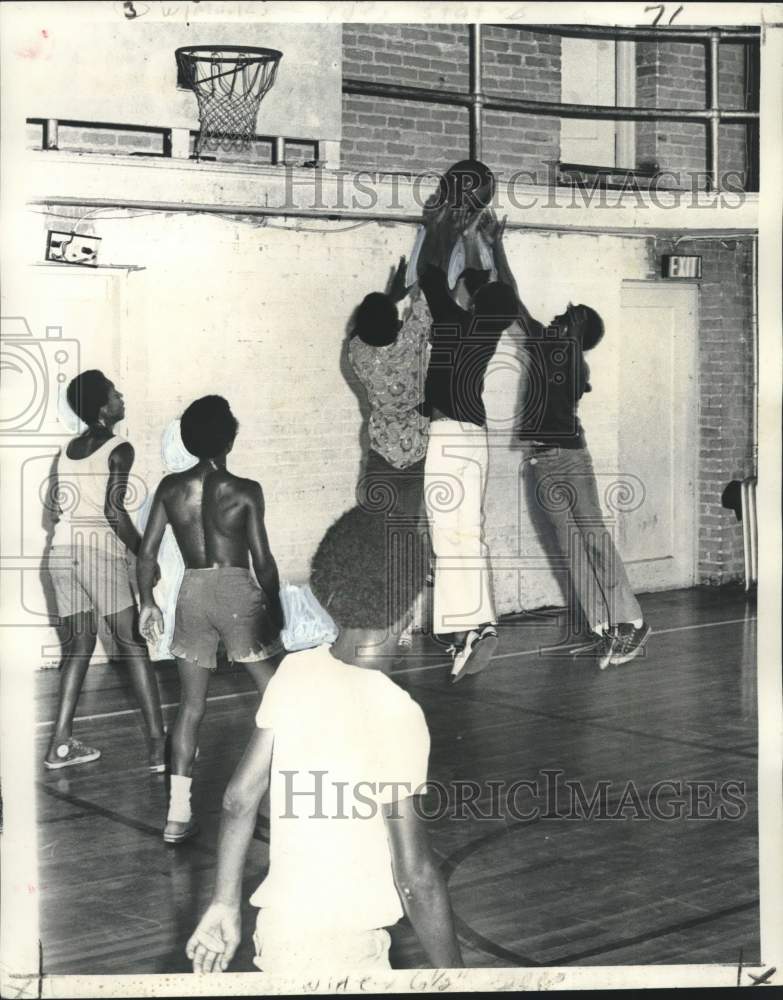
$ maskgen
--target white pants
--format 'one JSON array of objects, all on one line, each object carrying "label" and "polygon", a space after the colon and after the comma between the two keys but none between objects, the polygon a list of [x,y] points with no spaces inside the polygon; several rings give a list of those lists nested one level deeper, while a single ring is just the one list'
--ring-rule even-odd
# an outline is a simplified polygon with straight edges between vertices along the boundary
[{"label": "white pants", "polygon": [[465,630],[496,620],[492,590],[491,569],[483,536],[483,506],[488,466],[488,449],[485,429],[451,420],[440,419],[432,422],[425,465],[425,500],[435,561],[435,574],[433,612],[433,630],[436,635]]},{"label": "white pants", "polygon": [[387,970],[391,968],[388,956],[391,939],[389,933],[383,928],[363,931],[349,930],[295,928],[279,923],[262,909],[258,915],[254,937],[256,956],[253,960],[255,965],[264,972],[275,974],[317,974],[331,972],[347,973],[356,970]]}]

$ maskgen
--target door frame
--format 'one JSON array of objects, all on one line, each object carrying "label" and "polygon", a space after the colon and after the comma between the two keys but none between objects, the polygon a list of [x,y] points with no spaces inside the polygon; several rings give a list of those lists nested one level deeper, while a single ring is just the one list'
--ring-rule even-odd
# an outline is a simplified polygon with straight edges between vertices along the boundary
[{"label": "door frame", "polygon": [[701,380],[699,362],[700,287],[698,281],[650,279],[622,279],[620,291],[620,305],[622,314],[626,294],[636,291],[647,291],[681,299],[693,317],[693,337],[688,339],[684,336],[676,340],[676,371],[680,374],[674,385],[676,419],[680,421],[685,435],[678,470],[690,485],[689,493],[691,542],[690,563],[687,585],[692,586],[698,582],[699,548],[699,480],[698,476],[701,439],[698,415],[701,392]]}]

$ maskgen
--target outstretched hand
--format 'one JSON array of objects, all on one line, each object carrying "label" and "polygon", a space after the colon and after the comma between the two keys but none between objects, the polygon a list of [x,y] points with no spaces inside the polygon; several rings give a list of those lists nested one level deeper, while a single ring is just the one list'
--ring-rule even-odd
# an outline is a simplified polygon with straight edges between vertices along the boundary
[{"label": "outstretched hand", "polygon": [[504,233],[507,221],[507,216],[504,216],[502,220],[498,220],[497,216],[492,208],[488,208],[481,215],[477,221],[481,230],[492,245],[497,246],[501,243]]},{"label": "outstretched hand", "polygon": [[407,261],[404,255],[399,260],[396,271],[392,271],[387,287],[387,296],[394,302],[398,302],[405,298],[408,289],[406,283]]},{"label": "outstretched hand", "polygon": [[200,973],[225,972],[234,956],[241,939],[241,918],[239,908],[213,902],[205,912],[186,946],[186,954],[193,964],[193,972]]}]

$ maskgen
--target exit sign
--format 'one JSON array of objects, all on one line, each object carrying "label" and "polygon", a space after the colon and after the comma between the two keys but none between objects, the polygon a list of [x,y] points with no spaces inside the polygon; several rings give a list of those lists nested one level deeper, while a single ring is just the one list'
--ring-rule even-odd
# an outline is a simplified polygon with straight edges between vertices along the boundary
[{"label": "exit sign", "polygon": [[662,255],[662,277],[673,279],[702,279],[702,257],[693,255]]}]

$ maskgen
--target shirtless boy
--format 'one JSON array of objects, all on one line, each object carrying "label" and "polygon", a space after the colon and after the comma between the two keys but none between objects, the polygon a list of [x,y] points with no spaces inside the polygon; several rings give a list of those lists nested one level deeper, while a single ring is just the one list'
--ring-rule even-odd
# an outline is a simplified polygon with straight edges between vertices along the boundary
[{"label": "shirtless boy", "polygon": [[[198,832],[190,807],[192,767],[196,755],[198,732],[205,708],[210,675],[216,668],[217,643],[222,639],[229,659],[244,664],[262,696],[283,648],[279,636],[284,623],[279,596],[279,575],[264,528],[264,495],[259,483],[228,473],[225,460],[234,443],[238,425],[225,398],[213,395],[196,400],[184,411],[180,426],[183,445],[200,460],[192,469],[165,477],[158,487],[139,552],[138,579],[141,598],[140,630],[150,639],[163,629],[163,617],[153,598],[155,558],[167,524],[171,525],[186,566],[177,604],[172,651],[177,659],[182,695],[172,737],[170,806],[163,837],[167,843],[178,844]],[[258,585],[250,574],[251,559]]]}]

